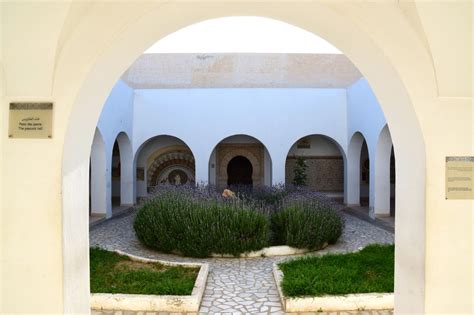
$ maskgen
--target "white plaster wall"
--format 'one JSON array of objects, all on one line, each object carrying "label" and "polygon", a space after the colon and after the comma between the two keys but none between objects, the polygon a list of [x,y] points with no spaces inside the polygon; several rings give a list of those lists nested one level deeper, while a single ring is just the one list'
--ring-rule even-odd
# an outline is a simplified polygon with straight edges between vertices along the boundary
[{"label": "white plaster wall", "polygon": [[[323,134],[332,138],[344,147],[347,141],[346,118],[346,91],[342,89],[246,89],[241,89],[173,89],[151,90],[135,90],[133,143],[135,147],[149,138],[161,134],[173,135],[184,141],[190,148],[196,160],[196,182],[207,182],[209,177],[208,166],[212,151],[216,145],[226,137],[238,134],[245,134],[256,138],[264,144],[272,161],[265,166],[272,169],[272,184],[283,182],[285,177],[285,162],[288,151],[295,142],[302,137],[313,134]],[[234,137],[229,140],[241,143],[242,139]],[[269,177],[265,182],[270,182]]]},{"label": "white plaster wall", "polygon": [[[235,134],[246,134],[261,140],[265,147],[265,183],[269,185],[284,182],[284,164],[287,154],[294,154],[324,156],[340,156],[339,144],[344,151],[353,132],[360,131],[364,134],[371,149],[375,149],[378,134],[386,122],[378,103],[365,79],[361,79],[347,89],[290,89],[286,88],[276,89],[255,88],[251,89],[157,89],[133,90],[122,81],[118,81],[107,100],[99,120],[98,126],[104,136],[107,152],[111,152],[117,133],[123,131],[133,136],[134,153],[140,152],[136,159],[136,167],[146,167],[146,161],[151,154],[164,146],[180,144],[188,144],[196,159],[196,182],[209,182],[215,185],[215,170],[210,166],[216,162],[212,150],[221,140],[225,143],[251,143],[256,141],[249,137]],[[310,137],[311,149],[296,149],[296,141],[303,137],[318,134],[328,136],[336,141],[337,145],[329,139],[318,136]],[[137,181],[136,196],[146,196],[146,173],[144,181]],[[166,136],[147,142],[151,138],[159,135],[175,136],[179,139]],[[111,195],[118,195],[118,190]]]},{"label": "white plaster wall", "polygon": [[[126,179],[124,177],[119,180],[112,180],[111,175],[112,167],[118,166],[119,160],[124,165],[121,167],[132,168],[133,166],[126,163],[129,159],[131,152],[125,152],[126,148],[119,146],[120,152],[120,157],[112,157],[113,147],[118,135],[122,132],[126,134],[130,140],[132,135],[133,99],[133,89],[119,79],[112,89],[104,105],[97,124],[97,127],[102,135],[104,143],[106,155],[106,167],[107,171],[105,180],[106,186],[105,186],[107,198],[121,196],[122,187],[120,182]],[[111,213],[112,202],[107,200],[107,213]],[[125,154],[129,155],[128,157],[124,159]],[[126,190],[130,190],[131,187],[127,187]],[[131,201],[126,202],[131,204]]]},{"label": "white plaster wall", "polygon": [[349,140],[356,131],[361,132],[367,143],[369,154],[372,157],[375,153],[375,149],[380,132],[387,123],[383,112],[377,99],[365,78],[361,78],[353,84],[347,88],[347,102],[348,106],[347,113],[347,136]]},{"label": "white plaster wall", "polygon": [[127,84],[120,80],[119,79],[111,91],[103,107],[97,126],[103,136],[105,144],[106,144],[107,152],[111,154],[117,135],[121,132],[126,133],[132,140],[133,127],[132,129],[133,119],[133,89],[128,86]]},{"label": "white plaster wall", "polygon": [[[134,90],[121,80],[116,83],[105,104],[97,126],[103,135],[109,159],[117,134],[123,131],[132,137],[133,152],[140,154],[136,157],[136,167],[146,167],[146,161],[151,154],[164,146],[180,144],[188,144],[196,159],[196,182],[209,182],[215,185],[215,170],[210,166],[216,162],[212,149],[221,141],[225,143],[250,143],[258,141],[246,136],[234,134],[246,134],[261,140],[265,147],[265,183],[269,185],[284,182],[284,164],[287,154],[322,156],[340,156],[339,144],[344,151],[352,134],[358,130],[364,135],[368,144],[370,154],[373,155],[380,131],[387,122],[374,95],[365,79],[360,79],[347,89],[258,88],[210,89],[156,89]],[[296,149],[296,141],[303,137],[318,134],[328,136],[336,141],[337,145],[329,139],[319,136],[310,137],[311,149]],[[136,196],[146,196],[146,173],[144,181],[137,181]],[[108,194],[116,197],[119,193],[118,185],[113,185],[107,178],[107,189],[116,188]],[[157,135],[167,135],[180,138],[162,137],[146,142]]]},{"label": "white plaster wall", "polygon": [[[360,187],[359,174],[359,164],[356,160],[356,156],[349,155],[346,173],[346,187],[345,202],[351,204],[358,204],[359,196],[359,189],[364,198],[367,193],[369,194],[369,205],[372,210],[375,205],[375,198],[376,194],[383,193],[381,186],[375,186],[375,177],[381,174],[376,174],[375,169],[376,151],[380,133],[387,123],[383,112],[377,99],[365,78],[361,78],[353,84],[347,88],[347,102],[348,106],[347,115],[347,128],[348,145],[356,131],[360,132],[366,140],[370,163],[370,180],[369,187],[364,186]],[[385,170],[389,171],[389,167]]]}]

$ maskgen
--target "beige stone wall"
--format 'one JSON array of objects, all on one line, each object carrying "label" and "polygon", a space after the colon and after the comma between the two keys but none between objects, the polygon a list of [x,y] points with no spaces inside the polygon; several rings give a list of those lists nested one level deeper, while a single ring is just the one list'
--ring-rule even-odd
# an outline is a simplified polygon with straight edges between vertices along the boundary
[{"label": "beige stone wall", "polygon": [[[344,163],[342,157],[306,157],[306,163],[308,167],[306,171],[307,175],[307,186],[318,191],[343,191],[344,187]],[[289,157],[286,162],[285,171],[285,177],[286,183],[292,183],[294,176],[294,169],[296,161],[295,157]]]},{"label": "beige stone wall", "polygon": [[243,143],[237,144],[219,144],[216,149],[217,156],[216,157],[217,179],[216,183],[217,187],[222,188],[227,187],[227,165],[231,159],[237,156],[244,156],[251,162],[253,169],[252,177],[254,186],[264,185],[264,148],[262,144],[258,143]]},{"label": "beige stone wall", "polygon": [[259,53],[218,53],[196,54],[186,53],[174,54],[155,53],[157,54],[142,54],[121,77],[131,87],[141,89],[174,88],[243,88],[247,87],[272,88],[336,88],[346,87],[353,83],[361,77],[360,72],[344,54],[281,54]]}]

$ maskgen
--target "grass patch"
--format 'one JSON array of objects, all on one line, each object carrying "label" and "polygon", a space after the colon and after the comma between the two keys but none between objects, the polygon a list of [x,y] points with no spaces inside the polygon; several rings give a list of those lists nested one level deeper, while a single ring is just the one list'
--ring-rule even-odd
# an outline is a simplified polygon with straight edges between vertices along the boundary
[{"label": "grass patch", "polygon": [[359,252],[336,255],[327,255],[320,257],[304,257],[280,264],[279,266],[283,273],[282,290],[285,296],[290,297],[334,295],[338,295],[375,292],[380,293],[394,292],[394,245],[369,245]]},{"label": "grass patch", "polygon": [[132,261],[129,257],[120,255],[116,253],[97,248],[90,248],[90,277],[91,293],[112,293],[135,294],[166,295],[191,295],[199,269],[200,268],[186,268],[179,266],[167,266],[157,263],[144,263]]}]

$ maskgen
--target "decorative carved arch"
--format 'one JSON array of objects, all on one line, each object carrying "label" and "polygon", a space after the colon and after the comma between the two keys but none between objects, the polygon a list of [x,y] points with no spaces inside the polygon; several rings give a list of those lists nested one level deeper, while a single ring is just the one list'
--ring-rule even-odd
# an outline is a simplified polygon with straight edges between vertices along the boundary
[{"label": "decorative carved arch", "polygon": [[224,155],[221,161],[219,169],[219,174],[225,178],[225,182],[226,184],[228,179],[227,176],[227,167],[229,163],[234,157],[238,156],[242,156],[248,159],[252,165],[253,169],[252,176],[252,181],[255,185],[259,185],[263,184],[261,181],[261,164],[258,159],[253,153],[248,150],[241,148],[230,151],[225,155]]},{"label": "decorative carved arch", "polygon": [[[181,167],[187,169],[189,174],[194,174],[195,170],[195,163],[194,158],[191,152],[180,152],[175,151],[162,154],[157,157],[150,166],[147,171],[147,183],[148,187],[156,186],[157,180],[162,176],[160,176],[164,171],[174,167]],[[194,177],[190,179],[194,181]]]}]

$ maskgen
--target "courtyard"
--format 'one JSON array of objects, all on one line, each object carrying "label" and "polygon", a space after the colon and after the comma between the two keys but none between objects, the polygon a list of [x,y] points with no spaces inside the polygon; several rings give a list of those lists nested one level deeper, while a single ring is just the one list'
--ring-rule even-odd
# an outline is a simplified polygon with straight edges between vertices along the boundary
[{"label": "courtyard", "polygon": [[[207,262],[210,266],[210,271],[199,312],[201,314],[230,314],[234,313],[253,314],[283,314],[280,299],[272,273],[273,264],[294,258],[299,256],[281,256],[258,258],[210,258],[198,259],[169,254],[160,253],[145,247],[139,242],[132,227],[137,210],[129,209],[126,213],[92,227],[90,233],[90,246],[103,248],[109,250],[119,250],[142,257],[169,261],[192,262]],[[337,243],[326,248],[307,255],[323,255],[329,253],[341,253],[357,251],[370,244],[394,244],[394,234],[390,232],[342,211],[343,205],[338,205],[345,222],[345,228]],[[373,311],[367,310],[367,314],[390,314],[392,311]],[[108,314],[113,311],[99,311],[95,310],[92,314]],[[350,314],[358,312],[341,312],[340,314]]]},{"label": "courtyard", "polygon": [[[200,267],[190,298],[171,297],[176,305],[204,294],[199,313],[283,313],[284,309],[313,305],[304,312],[317,313],[316,303],[350,302],[354,312],[335,311],[339,314],[473,314],[472,244],[473,168],[472,1],[350,1],[20,1],[0,2],[0,93],[3,123],[0,144],[0,226],[0,314],[85,314],[96,313],[126,315],[132,308],[93,307],[101,297],[91,291],[90,275],[100,256],[90,255],[91,246],[120,251],[123,266],[139,269],[160,258],[172,273],[176,265]],[[226,226],[239,237],[212,228],[194,239],[192,223],[197,213],[167,209],[182,216],[181,221],[141,220],[165,231],[175,229],[166,247],[154,233],[136,233],[134,225],[144,203],[155,197],[156,187],[170,185],[211,186],[220,194],[235,185],[268,188],[300,183],[337,201],[335,209],[283,209],[279,229],[269,228],[274,214],[249,213],[247,207],[215,206],[245,224]],[[365,268],[346,264],[373,243],[387,243],[390,284],[377,294],[377,301],[389,301],[391,306],[374,311],[354,303],[358,297],[281,297],[287,260],[306,261],[312,269],[340,252],[339,264],[355,274]],[[318,251],[276,257],[266,255],[267,236],[286,231]],[[256,249],[254,258],[209,258],[216,248],[225,256]],[[186,222],[188,242],[178,232],[179,222]],[[211,221],[223,217],[197,207]],[[222,250],[225,244],[245,244],[238,250]],[[107,295],[101,301],[123,302],[120,297]],[[182,252],[206,258],[188,258],[168,252]],[[319,276],[302,274],[302,284]],[[370,267],[365,272],[375,280],[379,276]],[[203,252],[202,239],[213,245]],[[145,307],[152,313],[160,314],[160,308]],[[147,315],[134,306],[136,315]],[[341,231],[339,219],[346,223]],[[309,250],[297,247],[299,253]]]}]

